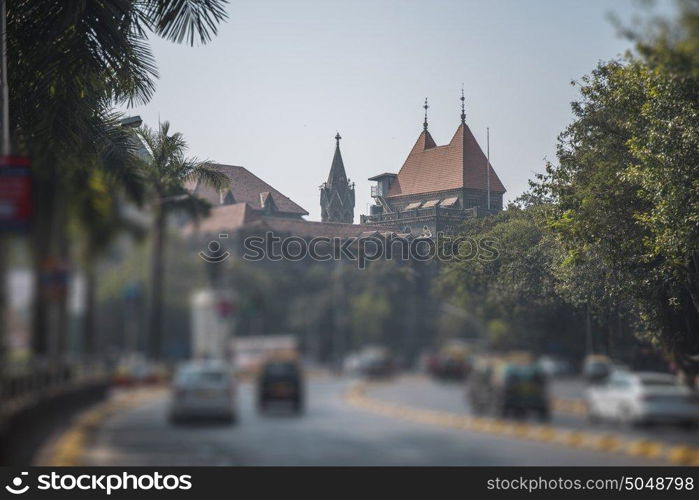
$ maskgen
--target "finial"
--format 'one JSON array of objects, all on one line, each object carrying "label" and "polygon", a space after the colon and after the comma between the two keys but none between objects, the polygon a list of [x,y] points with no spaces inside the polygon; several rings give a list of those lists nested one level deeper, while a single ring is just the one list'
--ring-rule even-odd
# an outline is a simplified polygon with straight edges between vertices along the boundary
[{"label": "finial", "polygon": [[336,146],[339,147],[339,142],[342,137],[340,135],[338,131],[335,137],[336,142]]},{"label": "finial", "polygon": [[425,100],[424,105],[423,107],[425,111],[424,118],[424,124],[423,122],[424,131],[427,131],[428,127],[427,114],[428,107],[429,109],[428,100],[426,96]]},{"label": "finial", "polygon": [[464,86],[462,82],[461,95],[460,99],[461,101],[461,124],[465,124],[466,115],[465,112],[465,103],[464,90]]}]

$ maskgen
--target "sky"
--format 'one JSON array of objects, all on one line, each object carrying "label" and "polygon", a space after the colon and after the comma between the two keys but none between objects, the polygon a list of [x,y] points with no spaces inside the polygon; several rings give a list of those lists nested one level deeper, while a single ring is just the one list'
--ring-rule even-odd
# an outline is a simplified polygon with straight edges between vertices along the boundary
[{"label": "sky", "polygon": [[[159,73],[156,92],[149,104],[126,110],[128,114],[139,114],[151,128],[166,120],[188,140],[191,156],[245,167],[306,209],[310,220],[320,220],[319,185],[326,180],[334,152],[336,132],[342,134],[341,150],[348,176],[356,183],[355,223],[369,210],[371,182],[366,179],[381,172],[398,172],[422,129],[424,97],[429,98],[429,130],[438,145],[448,143],[460,122],[460,90],[463,82],[466,99],[467,123],[485,151],[486,126],[490,128],[491,162],[508,191],[504,201],[512,200],[527,189],[527,180],[543,170],[546,159],[555,160],[557,135],[571,122],[570,102],[576,99],[577,89],[569,83],[590,72],[598,62],[621,56],[631,43],[619,37],[608,16],[613,13],[626,22],[643,13],[638,0],[429,0],[345,0],[230,0],[228,18],[210,44],[192,47],[151,38]],[[658,0],[653,12],[672,13],[674,2]]]}]

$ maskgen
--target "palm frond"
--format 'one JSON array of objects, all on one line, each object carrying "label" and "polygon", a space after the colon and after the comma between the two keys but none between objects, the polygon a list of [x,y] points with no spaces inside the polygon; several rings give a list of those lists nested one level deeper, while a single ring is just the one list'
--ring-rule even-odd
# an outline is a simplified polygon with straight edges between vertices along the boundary
[{"label": "palm frond", "polygon": [[203,44],[209,42],[218,30],[218,24],[228,18],[224,8],[228,0],[141,0],[138,4],[140,21],[157,34],[168,40],[178,43],[185,41],[190,45],[194,45],[197,40]]}]

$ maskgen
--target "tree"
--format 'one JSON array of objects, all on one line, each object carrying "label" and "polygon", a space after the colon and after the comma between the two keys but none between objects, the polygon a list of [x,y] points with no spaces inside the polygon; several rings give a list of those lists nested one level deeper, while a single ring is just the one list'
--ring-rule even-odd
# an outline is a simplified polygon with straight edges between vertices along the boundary
[{"label": "tree", "polygon": [[581,82],[581,100],[573,105],[575,120],[562,135],[558,153],[559,165],[551,166],[541,185],[556,202],[556,210],[548,222],[567,250],[560,271],[576,277],[570,288],[571,295],[588,296],[598,312],[626,306],[636,320],[634,326],[638,335],[649,340],[671,357],[688,374],[699,373],[699,265],[699,103],[699,58],[694,50],[699,42],[699,1],[683,2],[682,15],[678,23],[663,23],[648,36],[638,35],[637,54],[602,64]]},{"label": "tree", "polygon": [[[224,11],[225,0],[115,0],[96,2],[65,2],[57,0],[16,0],[8,4],[8,73],[10,92],[11,127],[15,151],[32,157],[36,204],[33,243],[36,289],[41,290],[41,267],[52,261],[66,262],[69,249],[66,231],[68,223],[68,205],[78,196],[68,179],[86,163],[97,169],[111,131],[118,123],[111,109],[116,104],[148,101],[153,93],[157,71],[148,43],[149,33],[177,42],[206,43],[216,34],[218,24],[227,17]],[[40,355],[48,354],[48,339],[51,334],[62,338],[62,325],[51,327],[46,320],[49,306],[57,309],[56,317],[65,317],[65,298],[56,304],[37,293],[34,310],[33,337],[35,352]]]},{"label": "tree", "polygon": [[463,233],[478,241],[490,240],[497,246],[498,258],[493,260],[469,258],[465,255],[466,248],[461,249],[461,258],[444,265],[437,284],[437,291],[446,301],[479,319],[485,330],[489,347],[497,350],[524,349],[540,353],[549,352],[575,357],[582,353],[581,333],[579,311],[563,299],[559,292],[560,279],[555,272],[555,264],[560,260],[561,246],[545,225],[545,214],[550,208],[546,205],[535,205],[522,208],[513,205],[496,216],[467,221]]},{"label": "tree", "polygon": [[149,189],[148,204],[152,217],[152,243],[148,335],[150,356],[156,359],[161,356],[162,340],[161,324],[162,308],[163,280],[165,265],[166,222],[168,213],[176,211],[183,211],[194,217],[205,215],[209,209],[209,204],[186,189],[185,182],[199,182],[210,185],[218,189],[223,189],[228,181],[227,177],[209,163],[185,156],[187,145],[181,133],[170,133],[170,126],[168,122],[162,122],[156,132],[145,125],[137,131],[149,155],[142,162],[144,179]]}]

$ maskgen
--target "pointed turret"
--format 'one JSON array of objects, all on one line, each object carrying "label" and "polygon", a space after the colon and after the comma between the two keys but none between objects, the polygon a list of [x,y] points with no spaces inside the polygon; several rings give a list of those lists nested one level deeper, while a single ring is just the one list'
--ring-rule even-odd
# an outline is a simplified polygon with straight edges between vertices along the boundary
[{"label": "pointed turret", "polygon": [[340,150],[339,144],[341,137],[339,133],[335,136],[336,144],[335,151],[327,181],[320,187],[321,193],[321,217],[323,222],[332,222],[353,223],[355,200],[354,184],[349,181],[346,174]]},{"label": "pointed turret", "polygon": [[332,163],[327,182],[328,186],[338,185],[347,183],[347,178],[340,150],[339,143],[341,137],[339,133],[335,136],[336,144],[335,152]]}]

